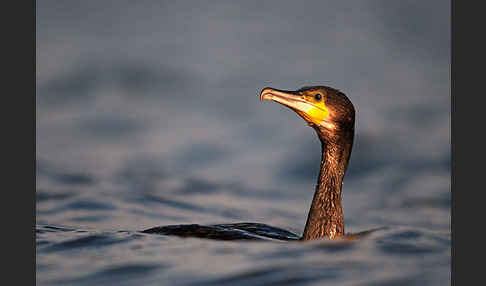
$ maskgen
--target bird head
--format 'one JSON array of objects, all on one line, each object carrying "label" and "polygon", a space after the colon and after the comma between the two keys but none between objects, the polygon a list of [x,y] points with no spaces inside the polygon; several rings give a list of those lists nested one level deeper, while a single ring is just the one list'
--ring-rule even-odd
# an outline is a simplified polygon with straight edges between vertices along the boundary
[{"label": "bird head", "polygon": [[311,87],[306,87],[293,91],[280,90],[267,87],[262,90],[260,94],[260,101],[269,100],[277,102],[289,108],[294,111],[304,119],[308,124],[319,132],[325,134],[354,133],[354,127],[355,111],[353,105],[346,95],[338,90],[325,86],[313,86]]}]

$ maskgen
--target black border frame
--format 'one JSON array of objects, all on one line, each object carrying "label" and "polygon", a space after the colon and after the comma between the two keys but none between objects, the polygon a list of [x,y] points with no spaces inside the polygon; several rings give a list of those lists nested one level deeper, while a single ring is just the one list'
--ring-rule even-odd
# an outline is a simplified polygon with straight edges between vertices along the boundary
[{"label": "black border frame", "polygon": [[36,99],[35,95],[36,79],[36,1],[5,2],[3,22],[3,36],[2,47],[4,51],[6,67],[3,79],[3,103],[4,110],[2,123],[4,131],[1,143],[5,143],[4,154],[5,160],[3,166],[5,170],[2,177],[3,181],[4,207],[1,208],[3,218],[2,223],[3,257],[6,265],[2,274],[3,284],[27,285],[36,285],[36,243],[35,239],[36,221],[36,207],[35,203],[36,175],[36,125],[35,121],[36,111]]}]

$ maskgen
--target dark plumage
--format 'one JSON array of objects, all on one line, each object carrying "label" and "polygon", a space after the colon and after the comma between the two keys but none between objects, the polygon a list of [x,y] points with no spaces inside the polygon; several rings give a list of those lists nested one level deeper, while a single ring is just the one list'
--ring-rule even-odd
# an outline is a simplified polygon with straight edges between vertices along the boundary
[{"label": "dark plumage", "polygon": [[[303,234],[300,240],[310,240],[322,238],[328,238],[332,239],[345,236],[341,200],[342,184],[352,150],[354,134],[355,110],[350,100],[341,91],[325,86],[312,86],[302,88],[295,91],[287,91],[270,88],[264,88],[260,94],[260,100],[271,100],[288,107],[298,114],[316,131],[322,147],[320,170],[314,195]],[[157,227],[146,230],[143,232],[186,237],[193,237],[228,240],[243,239],[263,239],[296,240],[300,237],[285,230],[258,223],[238,223],[236,224],[224,224],[204,226],[198,225],[178,225]],[[354,238],[358,235],[345,235],[349,238]]]}]

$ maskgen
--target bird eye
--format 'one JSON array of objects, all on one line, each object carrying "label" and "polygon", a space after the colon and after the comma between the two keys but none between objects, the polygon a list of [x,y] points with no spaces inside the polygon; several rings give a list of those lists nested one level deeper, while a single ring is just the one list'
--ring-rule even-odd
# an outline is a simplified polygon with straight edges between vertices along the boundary
[{"label": "bird eye", "polygon": [[322,95],[320,94],[315,94],[314,98],[316,98],[314,99],[318,101],[322,99]]}]

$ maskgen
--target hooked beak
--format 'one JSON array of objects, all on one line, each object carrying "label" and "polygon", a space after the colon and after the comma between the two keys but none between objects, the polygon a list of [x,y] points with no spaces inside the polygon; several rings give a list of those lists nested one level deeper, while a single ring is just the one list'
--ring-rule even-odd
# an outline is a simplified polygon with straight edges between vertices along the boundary
[{"label": "hooked beak", "polygon": [[305,120],[309,123],[313,122],[313,119],[309,116],[308,112],[316,107],[314,105],[308,102],[296,91],[287,91],[275,89],[267,87],[262,90],[260,94],[260,101],[267,100],[277,102],[283,105],[288,107],[293,110],[297,113]]}]

